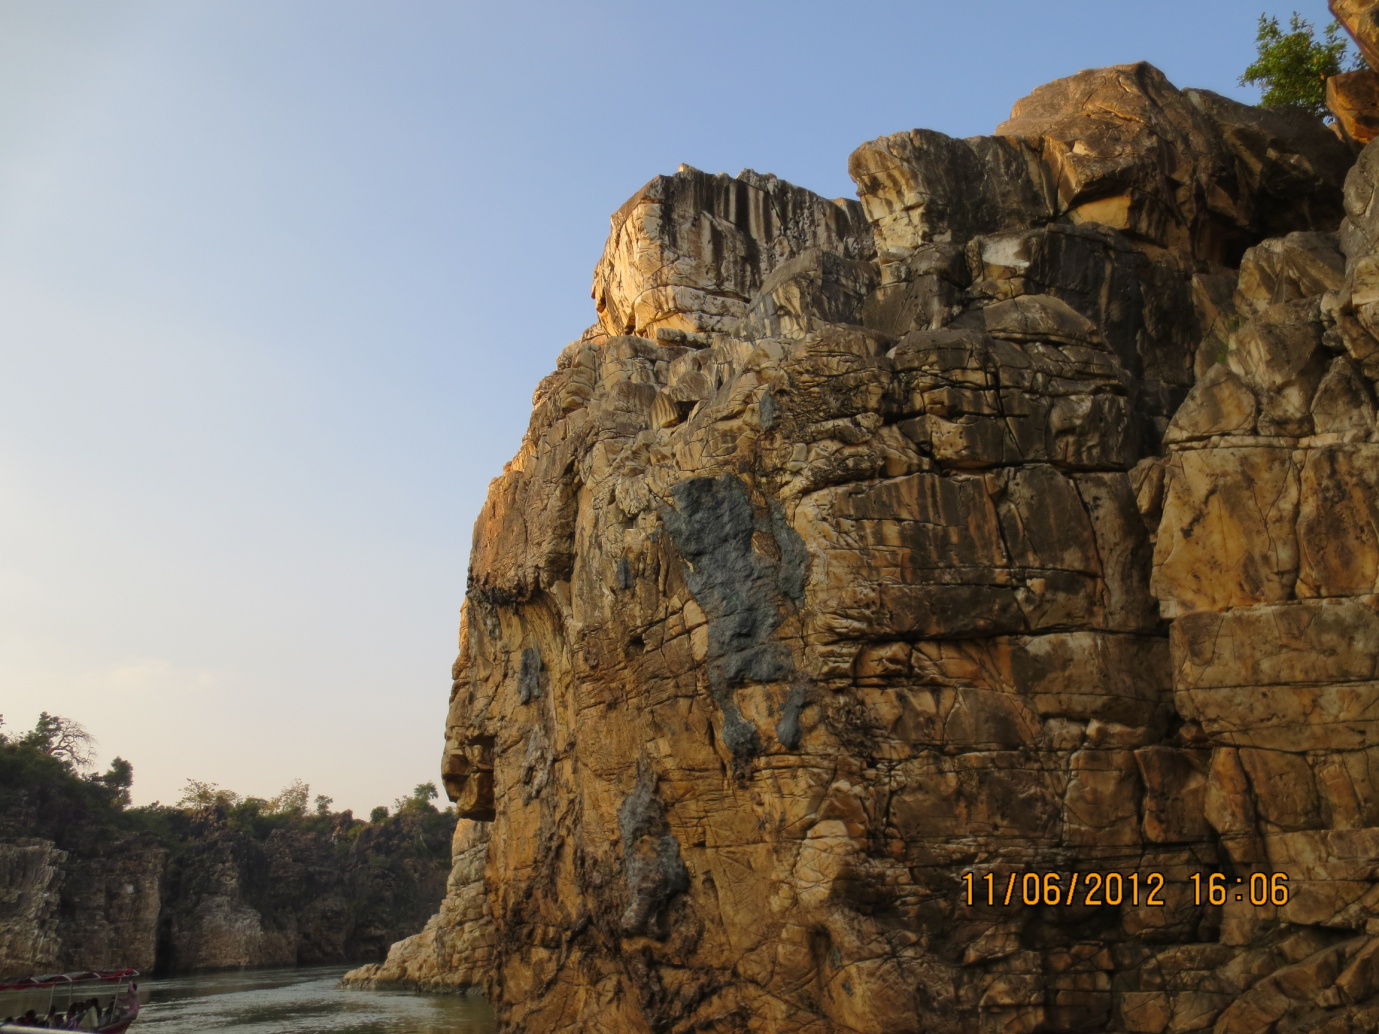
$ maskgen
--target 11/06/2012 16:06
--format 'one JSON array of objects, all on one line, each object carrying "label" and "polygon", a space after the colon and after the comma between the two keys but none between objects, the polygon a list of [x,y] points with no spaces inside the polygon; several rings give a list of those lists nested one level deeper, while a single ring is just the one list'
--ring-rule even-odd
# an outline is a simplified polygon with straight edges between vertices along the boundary
[{"label": "11/06/2012 16:06", "polygon": [[[1164,873],[1076,872],[1064,873],[1035,871],[1004,874],[967,872],[962,873],[965,904],[969,906],[1063,906],[1114,907],[1122,904],[1154,906],[1164,906],[1163,892],[1168,881]],[[1283,873],[1257,873],[1232,877],[1219,873],[1195,872],[1185,881],[1191,885],[1194,905],[1223,905],[1229,900],[1260,905],[1284,906],[1288,901],[1288,876]]]}]

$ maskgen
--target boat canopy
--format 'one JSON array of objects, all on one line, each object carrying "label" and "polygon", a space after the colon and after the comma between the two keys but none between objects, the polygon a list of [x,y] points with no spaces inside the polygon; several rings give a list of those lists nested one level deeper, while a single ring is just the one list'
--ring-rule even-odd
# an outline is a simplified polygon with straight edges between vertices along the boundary
[{"label": "boat canopy", "polygon": [[28,977],[21,979],[10,979],[0,978],[0,992],[13,991],[24,991],[65,987],[77,984],[99,982],[110,983],[127,981],[140,976],[139,971],[132,969],[105,971],[80,971]]}]

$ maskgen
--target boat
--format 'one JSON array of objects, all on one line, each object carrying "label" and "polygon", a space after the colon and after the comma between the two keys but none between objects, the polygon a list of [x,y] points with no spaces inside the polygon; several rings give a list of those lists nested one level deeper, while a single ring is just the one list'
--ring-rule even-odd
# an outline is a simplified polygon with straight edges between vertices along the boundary
[{"label": "boat", "polygon": [[136,969],[105,971],[80,971],[7,980],[0,979],[0,1034],[29,1034],[36,1029],[82,1031],[91,1034],[124,1034],[140,1013],[140,994],[136,980],[141,975]]}]

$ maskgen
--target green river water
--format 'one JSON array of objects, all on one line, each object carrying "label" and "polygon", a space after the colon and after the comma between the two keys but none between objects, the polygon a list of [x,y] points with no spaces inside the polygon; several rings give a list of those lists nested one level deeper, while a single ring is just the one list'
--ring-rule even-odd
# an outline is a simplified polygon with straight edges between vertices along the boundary
[{"label": "green river water", "polygon": [[496,1028],[491,1010],[482,999],[458,996],[337,989],[344,967],[325,968],[257,970],[191,975],[143,982],[145,1006],[129,1034],[210,1034],[227,1031],[236,1034],[493,1034]]}]

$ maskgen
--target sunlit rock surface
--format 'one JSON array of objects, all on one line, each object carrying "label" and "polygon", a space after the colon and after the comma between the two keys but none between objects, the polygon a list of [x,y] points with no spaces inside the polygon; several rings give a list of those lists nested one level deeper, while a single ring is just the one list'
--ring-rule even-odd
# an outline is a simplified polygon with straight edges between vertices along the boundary
[{"label": "sunlit rock surface", "polygon": [[[994,136],[959,141],[918,129],[863,144],[850,158],[861,204],[830,202],[754,173],[736,180],[689,170],[655,180],[618,213],[594,282],[600,317],[537,389],[530,429],[478,521],[442,767],[448,793],[475,823],[457,839],[450,897],[437,919],[359,979],[458,989],[479,982],[511,1030],[550,1031],[972,1032],[1365,1031],[1379,1028],[1379,781],[1379,457],[1373,389],[1379,370],[1379,151],[1354,154],[1327,130],[1170,85],[1153,67],[1139,65],[1088,71],[1034,91]],[[1083,879],[1074,903],[1024,905],[1024,880],[1005,903],[1009,874]],[[1137,874],[1138,901],[1087,902],[1088,875]],[[1250,904],[1251,875],[1286,874],[1286,903]],[[1229,880],[1225,905],[1208,900],[1211,873]]]}]

